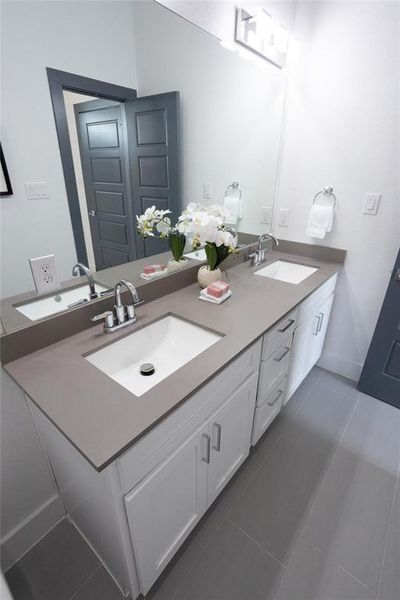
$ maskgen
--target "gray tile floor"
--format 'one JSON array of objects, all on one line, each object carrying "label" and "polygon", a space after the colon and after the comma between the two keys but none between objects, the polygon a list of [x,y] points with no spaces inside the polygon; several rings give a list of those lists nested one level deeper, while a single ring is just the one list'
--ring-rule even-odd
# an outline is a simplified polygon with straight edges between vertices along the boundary
[{"label": "gray tile floor", "polygon": [[[351,382],[315,367],[240,470],[208,512],[146,598],[154,600],[400,600],[400,411],[357,391]],[[112,580],[69,522],[64,521],[7,572],[6,576],[16,600],[121,600],[121,595]]]}]

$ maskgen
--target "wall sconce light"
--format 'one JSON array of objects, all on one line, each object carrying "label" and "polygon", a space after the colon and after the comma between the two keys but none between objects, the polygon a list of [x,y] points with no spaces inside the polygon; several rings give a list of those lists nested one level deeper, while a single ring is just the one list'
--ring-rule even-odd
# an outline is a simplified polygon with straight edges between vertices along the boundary
[{"label": "wall sconce light", "polygon": [[235,40],[244,46],[248,49],[281,68],[285,66],[288,42],[288,31],[281,25],[263,8],[259,8],[255,14],[253,14],[241,8],[237,8],[236,13],[236,17]]}]

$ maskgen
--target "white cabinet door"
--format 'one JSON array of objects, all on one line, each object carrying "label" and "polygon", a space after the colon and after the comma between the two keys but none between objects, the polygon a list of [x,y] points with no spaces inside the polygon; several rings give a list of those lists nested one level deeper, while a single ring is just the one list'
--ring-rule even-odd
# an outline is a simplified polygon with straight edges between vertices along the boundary
[{"label": "white cabinet door", "polygon": [[207,506],[207,473],[210,447],[209,446],[208,426],[206,422],[197,430],[163,462],[140,483],[125,497],[125,505],[139,573],[142,594],[146,594],[152,585],[204,513]]},{"label": "white cabinet door", "polygon": [[307,372],[314,366],[321,356],[327,329],[328,323],[333,302],[334,294],[332,294],[316,309],[314,317],[314,323],[309,340],[309,344],[306,363],[307,367]]},{"label": "white cabinet door", "polygon": [[256,396],[258,372],[239,387],[233,394],[212,416],[209,421],[211,440],[211,453],[208,477],[208,506],[212,503],[248,455],[250,446]]},{"label": "white cabinet door", "polygon": [[314,365],[315,365],[321,355],[333,301],[334,295],[333,293],[319,303],[314,304],[304,317],[303,321],[295,330],[292,347],[289,374],[287,397],[289,399]]}]

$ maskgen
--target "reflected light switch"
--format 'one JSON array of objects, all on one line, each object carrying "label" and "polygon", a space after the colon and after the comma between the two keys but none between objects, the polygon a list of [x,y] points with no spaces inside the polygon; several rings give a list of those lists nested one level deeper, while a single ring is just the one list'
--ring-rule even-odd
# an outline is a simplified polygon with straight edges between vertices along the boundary
[{"label": "reflected light switch", "polygon": [[203,183],[203,198],[206,199],[212,199],[212,184],[210,183]]},{"label": "reflected light switch", "polygon": [[42,199],[49,198],[48,186],[47,182],[26,182],[25,187],[26,195],[27,199]]}]

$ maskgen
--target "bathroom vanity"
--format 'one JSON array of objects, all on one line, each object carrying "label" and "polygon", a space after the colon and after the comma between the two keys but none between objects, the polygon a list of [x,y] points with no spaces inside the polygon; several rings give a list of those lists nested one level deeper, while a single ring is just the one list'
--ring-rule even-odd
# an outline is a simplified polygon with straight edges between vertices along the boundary
[{"label": "bathroom vanity", "polygon": [[[5,368],[26,393],[68,515],[107,567],[123,592],[133,599],[141,593],[146,594],[184,541],[220,493],[320,356],[328,324],[340,262],[280,252],[270,252],[266,264],[252,268],[247,261],[228,270],[233,296],[220,306],[198,301],[198,284],[192,284],[137,308],[137,324],[111,335],[105,335],[100,324],[7,364]],[[146,334],[165,356],[172,353],[168,339],[173,337],[176,349],[186,344],[192,354],[190,360],[169,365],[169,372],[144,389],[130,387],[116,372],[129,367],[124,358],[133,354],[132,363],[145,351]],[[311,270],[299,283],[290,283],[279,275],[255,276],[257,272],[279,260]],[[199,328],[204,345],[196,354],[192,327]]]}]

